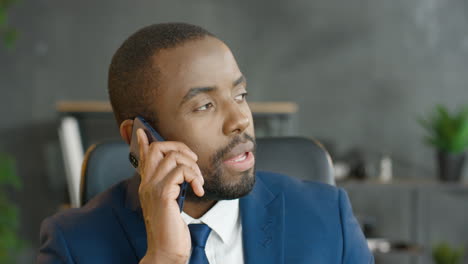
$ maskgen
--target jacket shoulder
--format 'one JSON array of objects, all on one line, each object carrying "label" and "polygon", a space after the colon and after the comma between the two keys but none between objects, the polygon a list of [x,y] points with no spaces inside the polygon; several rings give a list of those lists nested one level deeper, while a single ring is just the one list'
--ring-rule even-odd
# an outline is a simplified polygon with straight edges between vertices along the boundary
[{"label": "jacket shoulder", "polygon": [[322,203],[327,202],[331,203],[336,206],[340,194],[343,190],[335,186],[329,184],[313,181],[303,180],[282,174],[270,172],[261,171],[257,173],[257,177],[273,192],[284,192],[285,197],[296,198],[298,201],[303,200],[308,203],[311,200]]},{"label": "jacket shoulder", "polygon": [[109,226],[109,218],[113,218],[113,208],[123,206],[125,205],[125,189],[128,180],[118,183],[89,201],[87,204],[80,208],[72,208],[57,213],[45,219],[44,222],[61,230],[62,232],[72,236],[77,235],[84,236],[88,235],[99,234],[94,232],[98,231],[102,232],[102,228]]},{"label": "jacket shoulder", "polygon": [[[261,172],[257,174],[259,180],[274,194],[283,195],[284,199],[284,237],[288,242],[286,252],[317,252],[317,245],[321,246],[320,257],[329,261],[326,263],[374,263],[366,242],[358,223],[354,217],[349,199],[344,190],[328,184],[302,180],[275,173]],[[290,263],[300,263],[301,255],[288,253],[286,257]],[[307,244],[302,241],[309,241]]]},{"label": "jacket shoulder", "polygon": [[83,208],[69,209],[58,213],[46,219],[42,222],[40,234],[40,247],[37,259],[37,263],[136,263],[135,256],[127,238],[127,234],[123,230],[115,209],[125,206],[127,180],[126,180],[115,185],[106,191],[90,201]]}]

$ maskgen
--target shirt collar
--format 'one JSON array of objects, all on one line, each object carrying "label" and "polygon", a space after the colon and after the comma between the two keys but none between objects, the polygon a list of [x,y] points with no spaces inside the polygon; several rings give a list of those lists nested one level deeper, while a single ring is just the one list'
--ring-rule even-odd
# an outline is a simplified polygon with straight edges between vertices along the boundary
[{"label": "shirt collar", "polygon": [[182,217],[186,224],[196,224],[203,223],[207,225],[222,239],[223,243],[228,243],[234,235],[236,226],[240,224],[239,213],[239,199],[232,200],[221,200],[217,202],[214,206],[199,219],[195,219],[188,215],[184,212],[181,213]]}]

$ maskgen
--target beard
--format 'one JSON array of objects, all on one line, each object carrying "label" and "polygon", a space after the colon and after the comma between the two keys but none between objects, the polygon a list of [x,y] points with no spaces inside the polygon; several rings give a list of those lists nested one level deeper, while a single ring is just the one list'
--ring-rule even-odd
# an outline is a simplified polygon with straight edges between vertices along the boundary
[{"label": "beard", "polygon": [[205,180],[203,187],[205,192],[204,196],[200,197],[195,194],[190,186],[187,189],[186,200],[194,202],[200,202],[237,199],[246,195],[252,190],[255,183],[255,166],[243,172],[238,172],[238,175],[233,175],[224,168],[223,163],[227,154],[240,143],[250,141],[255,145],[251,153],[255,155],[256,144],[255,139],[248,134],[244,133],[242,136],[238,135],[225,147],[216,152],[211,158],[211,165],[209,168],[205,167],[199,167]]}]

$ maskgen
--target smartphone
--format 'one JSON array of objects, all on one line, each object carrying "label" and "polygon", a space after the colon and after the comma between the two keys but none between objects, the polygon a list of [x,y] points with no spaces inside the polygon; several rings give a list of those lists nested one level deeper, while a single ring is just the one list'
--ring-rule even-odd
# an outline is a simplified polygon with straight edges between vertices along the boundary
[{"label": "smartphone", "polygon": [[[154,142],[160,142],[164,141],[163,137],[147,122],[141,117],[137,116],[134,120],[133,125],[132,136],[130,144],[129,160],[132,165],[135,169],[138,169],[139,163],[139,146],[137,136],[137,132],[136,134],[137,129],[142,128],[146,135],[149,143]],[[188,183],[184,181],[180,186],[180,192],[177,201],[181,212],[182,212],[187,189]]]}]

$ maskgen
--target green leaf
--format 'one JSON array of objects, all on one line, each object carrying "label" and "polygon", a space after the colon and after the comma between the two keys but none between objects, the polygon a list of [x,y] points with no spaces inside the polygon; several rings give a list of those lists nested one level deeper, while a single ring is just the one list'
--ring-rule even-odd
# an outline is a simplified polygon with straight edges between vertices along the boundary
[{"label": "green leaf", "polygon": [[15,166],[15,162],[13,158],[4,154],[0,154],[0,186],[8,186],[12,187],[17,190],[21,187],[21,184],[19,179],[16,175]]},{"label": "green leaf", "polygon": [[463,248],[453,248],[446,243],[441,243],[439,244],[433,248],[432,254],[433,258],[434,259],[436,264],[457,264],[461,263],[461,260],[464,254],[464,252]]},{"label": "green leaf", "polygon": [[4,35],[4,44],[5,44],[7,48],[12,49],[14,46],[14,44],[18,36],[18,34],[16,30],[11,28],[8,28]]},{"label": "green leaf", "polygon": [[460,127],[457,132],[454,136],[453,143],[455,148],[457,152],[461,152],[465,150],[468,146],[468,122],[465,122],[460,124]]},{"label": "green leaf", "polygon": [[10,7],[17,1],[15,0],[0,0],[0,38],[2,38],[5,46],[10,49],[12,49],[16,40],[18,36],[18,34],[16,30],[8,26],[8,12]]},{"label": "green leaf", "polygon": [[449,112],[445,106],[437,105],[433,114],[432,114],[426,119],[418,119],[419,124],[425,129],[429,136],[425,138],[425,142],[439,149],[454,153],[459,153],[468,149],[468,106],[461,111],[452,115]]},{"label": "green leaf", "polygon": [[11,7],[13,3],[17,2],[17,0],[0,0],[0,9],[7,9]]},{"label": "green leaf", "polygon": [[0,9],[0,29],[4,28],[6,26],[7,22],[7,17],[8,17],[5,9]]},{"label": "green leaf", "polygon": [[7,227],[12,230],[17,230],[19,227],[18,210],[14,207],[11,207],[7,208],[2,208],[2,215],[0,218],[0,228],[3,227]]},{"label": "green leaf", "polygon": [[17,235],[20,226],[19,211],[17,206],[8,199],[7,192],[5,187],[13,187],[18,188],[20,185],[20,181],[15,172],[15,164],[14,159],[10,156],[0,153],[0,263],[15,263],[15,258],[23,247],[24,242]]}]

